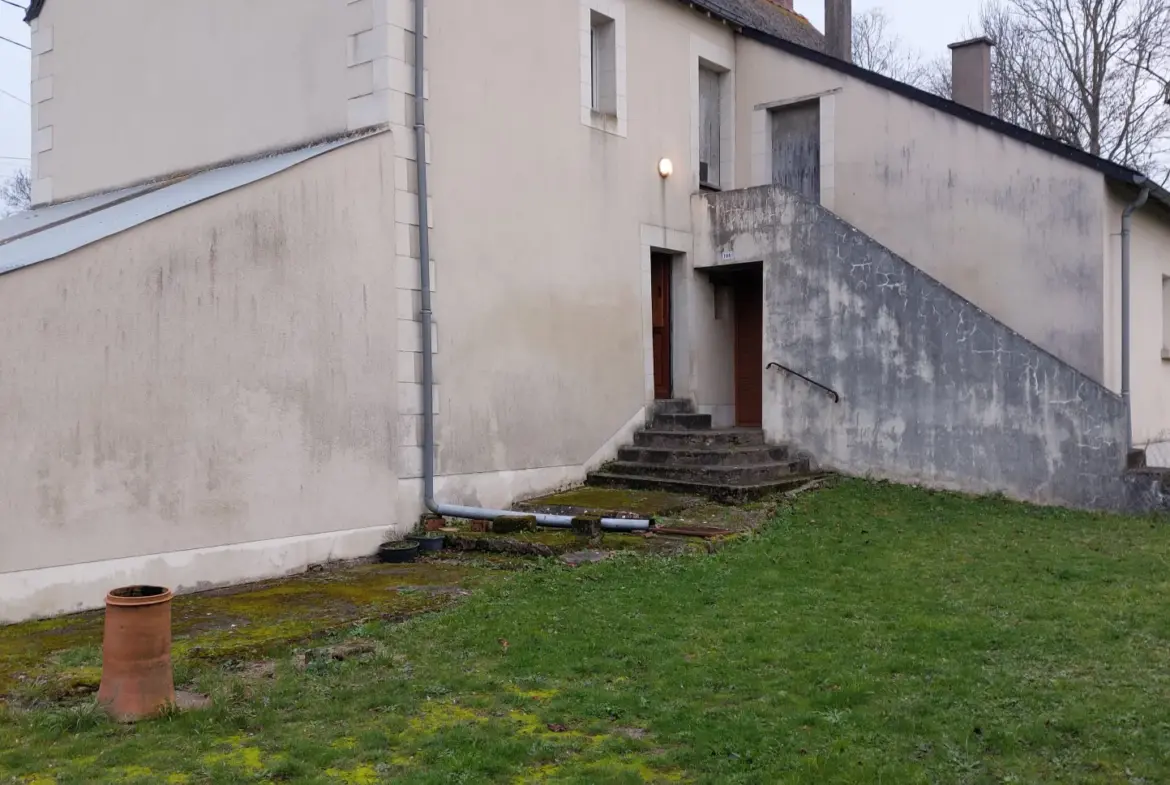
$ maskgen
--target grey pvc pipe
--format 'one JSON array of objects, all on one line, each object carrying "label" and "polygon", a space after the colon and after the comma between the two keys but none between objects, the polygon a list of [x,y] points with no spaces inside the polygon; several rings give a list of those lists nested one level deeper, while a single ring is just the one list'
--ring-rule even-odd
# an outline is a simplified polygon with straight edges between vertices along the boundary
[{"label": "grey pvc pipe", "polygon": [[1121,367],[1122,377],[1122,395],[1126,408],[1126,443],[1127,453],[1133,444],[1130,340],[1131,332],[1130,303],[1131,281],[1131,249],[1132,221],[1134,213],[1145,205],[1150,195],[1150,189],[1143,178],[1137,182],[1142,189],[1136,201],[1128,205],[1123,212],[1121,236],[1122,254],[1121,287],[1122,322],[1121,329],[1122,351]]},{"label": "grey pvc pipe", "polygon": [[[427,166],[426,162],[425,83],[425,0],[414,0],[415,49],[414,94],[417,178],[418,182],[417,195],[419,222],[420,317],[422,331],[423,467],[424,503],[428,510],[438,515],[478,520],[492,520],[518,514],[510,511],[440,504],[435,497],[434,373],[432,331],[433,318],[431,300]],[[650,520],[606,519],[601,520],[602,528],[611,531],[642,531],[650,528]],[[570,528],[572,517],[540,514],[535,516],[539,525],[555,528]]]}]

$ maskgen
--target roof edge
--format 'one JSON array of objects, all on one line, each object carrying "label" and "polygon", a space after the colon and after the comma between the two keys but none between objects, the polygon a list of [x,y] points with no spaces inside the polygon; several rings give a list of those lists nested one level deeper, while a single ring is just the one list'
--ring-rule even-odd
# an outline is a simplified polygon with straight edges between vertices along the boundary
[{"label": "roof edge", "polygon": [[30,0],[24,20],[26,23],[30,23],[38,18],[42,11],[46,0]]},{"label": "roof edge", "polygon": [[816,50],[810,49],[752,28],[740,25],[744,37],[783,51],[900,95],[908,99],[974,124],[1094,170],[1115,181],[1131,186],[1145,187],[1150,185],[1151,196],[1170,208],[1170,192],[1142,173],[1050,138],[918,88]]},{"label": "roof edge", "polygon": [[[188,207],[264,180],[335,150],[389,132],[380,130],[350,136],[314,146],[212,169],[151,187],[135,186],[110,194],[113,198],[107,202],[57,220],[49,220],[27,232],[15,234],[4,246],[5,255],[0,261],[0,276],[54,259]],[[32,210],[53,211],[72,204],[67,202]]]}]

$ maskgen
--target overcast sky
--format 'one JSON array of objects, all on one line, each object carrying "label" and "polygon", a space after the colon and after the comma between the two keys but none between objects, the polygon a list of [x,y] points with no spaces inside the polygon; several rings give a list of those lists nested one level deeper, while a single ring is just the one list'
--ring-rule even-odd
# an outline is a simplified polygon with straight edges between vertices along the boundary
[{"label": "overcast sky", "polygon": [[[854,0],[854,13],[876,6],[883,7],[891,17],[895,31],[907,45],[919,50],[925,55],[946,54],[946,45],[957,40],[967,26],[967,22],[979,5],[979,0]],[[0,90],[17,96],[18,100],[0,92],[0,176],[5,176],[17,166],[27,166],[30,146],[29,110],[26,103],[29,97],[29,51],[0,40]],[[18,9],[0,1],[0,35],[28,45],[29,32]],[[823,27],[823,0],[796,0],[796,10],[806,15],[819,27]],[[27,0],[13,0],[24,5]]]}]

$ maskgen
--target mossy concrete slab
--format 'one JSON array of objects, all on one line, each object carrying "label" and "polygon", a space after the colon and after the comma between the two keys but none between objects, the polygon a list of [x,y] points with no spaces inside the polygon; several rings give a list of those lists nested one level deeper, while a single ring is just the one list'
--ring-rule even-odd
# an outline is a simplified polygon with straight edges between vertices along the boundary
[{"label": "mossy concrete slab", "polygon": [[[256,654],[369,618],[403,618],[449,606],[467,592],[499,573],[498,569],[444,560],[399,565],[361,564],[322,570],[284,579],[177,597],[173,604],[173,653],[176,663],[184,658],[218,660]],[[64,696],[83,691],[100,676],[103,611],[95,611],[50,619],[0,627],[0,696],[29,692],[50,696]]]},{"label": "mossy concrete slab", "polygon": [[526,512],[576,516],[581,515],[622,518],[656,518],[683,510],[703,502],[701,498],[657,491],[645,491],[592,487],[581,487],[569,490],[525,501],[516,505],[517,509]]}]

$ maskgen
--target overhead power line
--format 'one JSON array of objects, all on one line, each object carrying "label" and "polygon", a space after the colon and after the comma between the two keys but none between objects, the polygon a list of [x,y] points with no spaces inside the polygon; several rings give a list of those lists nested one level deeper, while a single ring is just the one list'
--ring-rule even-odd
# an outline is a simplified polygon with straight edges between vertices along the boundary
[{"label": "overhead power line", "polygon": [[28,11],[27,7],[21,5],[11,0],[0,0],[1,2],[19,9],[23,11]]},{"label": "overhead power line", "polygon": [[25,161],[29,161],[30,159],[26,157],[8,156],[0,156],[0,160]]},{"label": "overhead power line", "polygon": [[3,36],[0,36],[0,40],[2,40],[27,50],[31,51],[31,47],[27,45],[11,39],[7,38]]},{"label": "overhead power line", "polygon": [[31,104],[26,100],[0,87],[0,93],[9,97],[27,106]]}]

